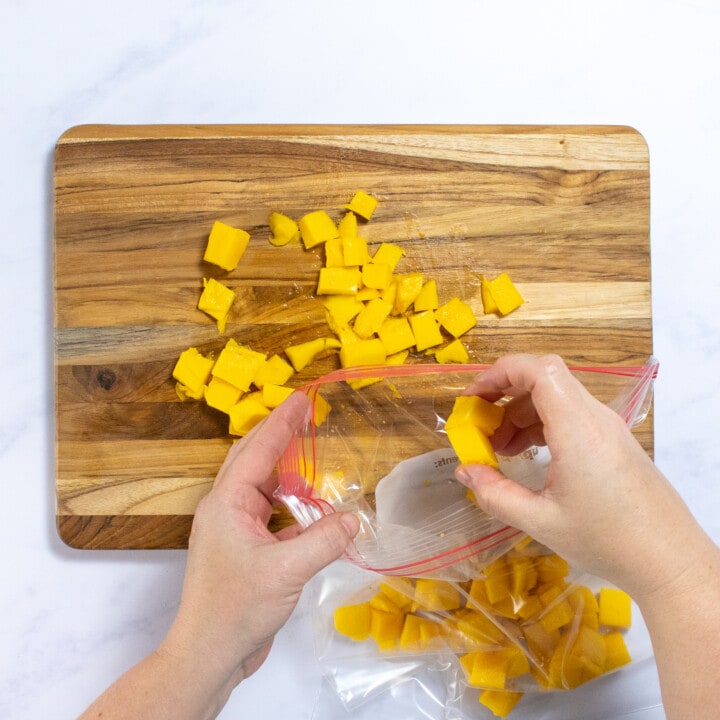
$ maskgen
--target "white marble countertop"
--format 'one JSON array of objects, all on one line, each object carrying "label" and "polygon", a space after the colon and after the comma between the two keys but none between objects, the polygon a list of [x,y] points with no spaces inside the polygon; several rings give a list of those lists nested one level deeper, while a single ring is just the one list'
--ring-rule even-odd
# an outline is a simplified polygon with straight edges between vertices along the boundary
[{"label": "white marble countertop", "polygon": [[[0,83],[2,139],[0,274],[2,410],[0,421],[0,718],[31,720],[75,717],[106,685],[159,641],[174,615],[184,569],[184,551],[82,552],[65,548],[54,531],[51,325],[52,321],[51,161],[54,143],[65,128],[82,123],[195,123],[328,122],[629,124],[642,132],[650,148],[654,348],[661,365],[655,404],[656,458],[707,530],[720,541],[720,442],[716,441],[720,388],[717,376],[720,351],[720,229],[717,171],[720,159],[720,3],[716,0],[607,0],[602,3],[458,0],[442,2],[367,0],[361,3],[199,0],[53,3],[15,0],[4,4],[0,44]],[[236,691],[220,717],[312,718],[322,684],[314,657],[307,596],[279,638],[265,667]],[[549,698],[536,718],[621,717],[621,705],[646,708],[632,718],[662,718],[654,667],[646,663],[579,690],[573,700]],[[389,701],[375,717],[421,717]],[[315,713],[317,719],[343,716],[338,708]]]}]

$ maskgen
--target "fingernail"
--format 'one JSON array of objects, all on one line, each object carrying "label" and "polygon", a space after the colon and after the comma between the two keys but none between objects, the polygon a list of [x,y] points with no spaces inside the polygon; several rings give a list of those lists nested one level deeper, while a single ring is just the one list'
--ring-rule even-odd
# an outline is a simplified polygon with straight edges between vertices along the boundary
[{"label": "fingernail", "polygon": [[461,465],[456,468],[455,472],[455,476],[458,481],[464,485],[468,485],[471,481],[471,477],[469,473],[465,467]]},{"label": "fingernail", "polygon": [[358,533],[360,525],[359,520],[354,514],[350,513],[343,513],[340,518],[342,523],[348,532],[351,537],[353,537]]}]

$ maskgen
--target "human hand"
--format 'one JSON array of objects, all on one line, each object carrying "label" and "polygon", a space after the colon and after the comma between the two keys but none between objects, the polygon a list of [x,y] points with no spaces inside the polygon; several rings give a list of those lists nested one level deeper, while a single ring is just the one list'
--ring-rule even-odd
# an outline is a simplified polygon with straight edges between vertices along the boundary
[{"label": "human hand", "polygon": [[480,507],[494,517],[523,530],[579,567],[609,580],[638,596],[653,592],[682,575],[688,563],[686,549],[700,530],[681,499],[636,441],[626,424],[615,412],[593,397],[568,369],[560,358],[513,355],[500,359],[472,383],[466,391],[492,401],[511,395],[502,424],[491,438],[497,452],[511,456],[534,444],[547,444],[552,456],[544,489],[534,492],[514,482],[488,466],[458,467],[457,479],[472,489]]},{"label": "human hand", "polygon": [[335,514],[325,517],[301,532],[295,524],[274,535],[267,530],[276,480],[272,475],[274,466],[308,411],[310,401],[301,393],[295,393],[250,433],[231,448],[210,492],[198,505],[191,533],[185,581],[178,616],[160,651],[176,657],[198,656],[209,671],[227,677],[227,691],[258,668],[267,656],[275,634],[287,620],[296,605],[304,585],[321,569],[340,556],[360,526],[352,514]]}]

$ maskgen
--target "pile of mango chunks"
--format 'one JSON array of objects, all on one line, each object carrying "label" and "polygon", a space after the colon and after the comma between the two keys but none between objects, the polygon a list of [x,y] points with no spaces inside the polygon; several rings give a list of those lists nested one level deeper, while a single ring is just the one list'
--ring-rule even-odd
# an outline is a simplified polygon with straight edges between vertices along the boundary
[{"label": "pile of mango chunks", "polygon": [[623,634],[631,625],[631,599],[626,593],[613,587],[601,587],[596,594],[584,585],[570,581],[568,562],[525,535],[510,551],[485,567],[481,577],[465,583],[419,578],[385,577],[371,599],[335,608],[333,619],[336,632],[356,642],[373,642],[382,655],[429,652],[450,649],[457,654],[468,686],[479,690],[479,701],[499,717],[507,717],[528,690],[569,690],[626,664],[631,660]]},{"label": "pile of mango chunks", "polygon": [[[203,400],[211,407],[229,415],[229,434],[242,437],[292,393],[291,376],[309,366],[317,357],[332,352],[337,354],[342,368],[382,365],[402,365],[412,353],[432,356],[439,363],[468,363],[471,356],[460,338],[478,323],[472,308],[457,295],[440,305],[436,281],[420,272],[397,273],[396,268],[406,253],[401,246],[382,242],[372,255],[367,240],[360,235],[360,223],[368,223],[378,206],[377,198],[359,190],[344,208],[344,214],[336,223],[325,210],[314,210],[296,220],[275,211],[268,216],[269,242],[276,247],[301,243],[306,250],[323,246],[324,263],[319,272],[316,295],[323,302],[330,335],[284,348],[283,355],[268,356],[229,338],[217,357],[192,347],[182,352],[173,370],[177,395],[183,400]],[[211,228],[203,260],[231,273],[237,268],[250,242],[250,233],[217,220]],[[506,272],[494,278],[481,278],[481,295],[484,313],[507,315],[525,302]],[[197,307],[215,321],[221,335],[225,333],[227,319],[237,294],[226,284],[213,278],[203,278],[203,288]],[[329,409],[320,397],[316,403],[315,422],[320,424]],[[363,378],[349,381],[355,389],[377,382],[379,378]]]}]

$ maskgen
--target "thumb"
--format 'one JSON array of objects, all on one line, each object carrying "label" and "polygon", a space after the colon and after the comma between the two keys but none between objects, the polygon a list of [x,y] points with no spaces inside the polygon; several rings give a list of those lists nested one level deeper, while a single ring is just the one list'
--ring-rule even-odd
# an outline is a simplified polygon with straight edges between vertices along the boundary
[{"label": "thumb", "polygon": [[351,513],[333,513],[316,521],[295,537],[283,542],[282,546],[285,551],[285,562],[289,573],[303,586],[317,573],[332,562],[341,557],[347,546],[359,530],[359,519]]},{"label": "thumb", "polygon": [[455,472],[457,480],[472,490],[479,507],[492,517],[534,536],[538,529],[538,521],[541,517],[538,506],[543,500],[537,493],[508,478],[496,469],[483,465],[460,465]]}]

